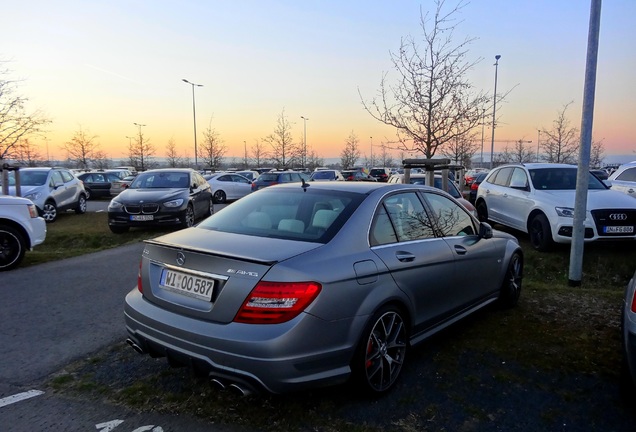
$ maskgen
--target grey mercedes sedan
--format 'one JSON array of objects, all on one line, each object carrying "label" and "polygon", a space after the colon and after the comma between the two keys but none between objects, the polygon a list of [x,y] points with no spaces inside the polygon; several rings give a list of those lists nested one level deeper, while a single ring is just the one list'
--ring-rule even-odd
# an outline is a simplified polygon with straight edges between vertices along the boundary
[{"label": "grey mercedes sedan", "polygon": [[443,191],[425,186],[366,182],[303,182],[265,188],[228,206],[194,227],[145,241],[137,287],[125,297],[125,318],[130,344],[136,351],[154,356],[166,356],[171,365],[187,365],[219,385],[246,393],[256,390],[280,393],[343,383],[350,380],[372,395],[389,391],[398,378],[410,347],[494,301],[507,308],[516,305],[521,291],[523,254],[516,238],[478,221],[459,203]]}]

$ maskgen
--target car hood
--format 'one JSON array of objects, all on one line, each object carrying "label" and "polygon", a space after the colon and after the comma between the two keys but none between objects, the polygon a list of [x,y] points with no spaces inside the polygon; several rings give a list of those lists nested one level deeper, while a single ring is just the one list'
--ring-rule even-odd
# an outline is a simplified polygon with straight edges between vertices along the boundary
[{"label": "car hood", "polygon": [[[44,189],[43,185],[35,186],[29,186],[21,185],[20,190],[21,188],[21,196],[24,196],[30,194],[30,193],[44,190]],[[10,186],[9,189],[9,194],[15,196],[16,192],[15,190],[15,186]]]},{"label": "car hood", "polygon": [[148,202],[162,202],[189,194],[186,190],[178,188],[159,188],[157,189],[126,189],[118,195],[117,200],[124,203],[132,202],[137,203],[141,201]]},{"label": "car hood", "polygon": [[216,231],[194,227],[164,235],[151,241],[153,243],[160,243],[166,246],[201,252],[221,256],[228,256],[236,259],[257,262],[271,265],[317,248],[323,245],[319,243],[305,242],[267,237],[261,237]]},{"label": "car hood", "polygon": [[[617,191],[602,189],[588,190],[587,207],[588,210],[607,208],[636,208],[636,204],[633,198],[627,195]],[[571,190],[564,190],[562,191],[541,191],[536,194],[544,197],[546,202],[548,200],[555,206],[574,208],[575,204],[575,191]]]}]

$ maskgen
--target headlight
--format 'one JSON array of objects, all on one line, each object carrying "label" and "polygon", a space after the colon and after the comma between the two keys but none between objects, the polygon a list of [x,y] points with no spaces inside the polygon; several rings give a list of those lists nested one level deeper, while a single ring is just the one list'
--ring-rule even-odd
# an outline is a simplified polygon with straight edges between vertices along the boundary
[{"label": "headlight", "polygon": [[32,201],[34,201],[38,199],[42,196],[41,192],[35,192],[28,194],[24,195],[24,197],[31,200]]},{"label": "headlight", "polygon": [[119,210],[122,208],[123,208],[123,204],[120,202],[115,200],[111,200],[110,204],[109,202],[108,210],[110,211],[114,211]]},{"label": "headlight", "polygon": [[574,216],[574,210],[573,208],[563,207],[555,207],[556,213],[557,211],[558,216],[563,217],[573,218]]},{"label": "headlight", "polygon": [[170,208],[175,208],[179,207],[183,204],[184,200],[185,199],[178,199],[170,201],[164,203],[164,206]]}]

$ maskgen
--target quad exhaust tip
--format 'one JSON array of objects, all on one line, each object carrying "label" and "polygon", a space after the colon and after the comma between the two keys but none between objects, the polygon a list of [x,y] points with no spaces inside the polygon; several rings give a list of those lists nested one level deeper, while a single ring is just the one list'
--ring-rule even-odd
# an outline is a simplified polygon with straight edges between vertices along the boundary
[{"label": "quad exhaust tip", "polygon": [[220,378],[212,377],[210,380],[211,385],[220,390],[227,390],[237,395],[242,396],[248,396],[253,393],[252,389],[239,383],[232,382],[230,383]]},{"label": "quad exhaust tip", "polygon": [[132,339],[128,338],[127,340],[126,338],[126,343],[132,347],[135,351],[141,354],[145,354],[145,351],[135,342]]}]

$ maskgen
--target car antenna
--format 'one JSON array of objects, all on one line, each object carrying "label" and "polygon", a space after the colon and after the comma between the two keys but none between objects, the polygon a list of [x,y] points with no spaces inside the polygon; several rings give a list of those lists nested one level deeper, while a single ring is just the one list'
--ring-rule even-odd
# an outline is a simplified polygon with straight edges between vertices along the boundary
[{"label": "car antenna", "polygon": [[306,192],[306,187],[307,189],[310,185],[310,184],[305,182],[304,178],[302,179],[301,180],[301,186]]}]

